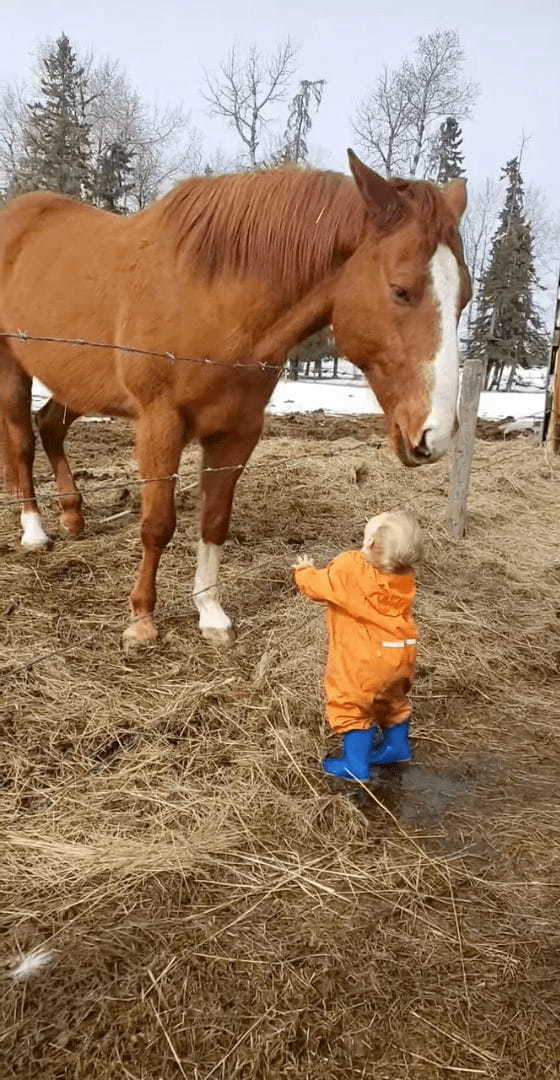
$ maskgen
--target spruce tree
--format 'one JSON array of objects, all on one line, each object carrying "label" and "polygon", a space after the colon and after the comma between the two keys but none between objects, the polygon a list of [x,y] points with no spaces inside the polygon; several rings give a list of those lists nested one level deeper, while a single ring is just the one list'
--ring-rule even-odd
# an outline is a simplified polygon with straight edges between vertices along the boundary
[{"label": "spruce tree", "polygon": [[462,150],[462,133],[460,125],[454,117],[450,116],[441,124],[436,138],[432,155],[432,163],[431,172],[437,183],[445,183],[454,178],[465,176],[464,163],[464,156]]},{"label": "spruce tree", "polygon": [[95,172],[94,189],[94,200],[96,204],[104,209],[121,214],[126,213],[126,196],[134,187],[132,163],[133,154],[122,142],[117,140],[110,144],[100,155]]},{"label": "spruce tree", "polygon": [[62,34],[49,52],[40,62],[40,99],[26,106],[24,141],[25,149],[18,180],[19,190],[40,189],[63,193],[82,199],[88,198],[91,192],[89,128],[86,118],[87,96],[87,82],[84,70],[78,63],[76,55],[66,34]]},{"label": "spruce tree", "polygon": [[269,164],[273,167],[285,165],[297,165],[306,164],[308,157],[308,148],[307,139],[312,127],[312,108],[317,112],[320,106],[326,81],[325,79],[315,80],[301,80],[299,89],[290,103],[287,123],[281,148],[270,156]]},{"label": "spruce tree", "polygon": [[496,231],[492,240],[490,255],[487,266],[480,280],[477,301],[478,310],[468,348],[468,356],[485,356],[487,363],[487,387],[494,389],[500,387],[504,370],[509,369],[507,388],[512,385],[517,367],[527,368],[545,363],[547,348],[546,336],[535,298],[535,290],[540,288],[535,271],[532,230],[524,215],[524,192],[518,157],[509,160],[502,171],[502,179],[507,179],[506,195]]}]

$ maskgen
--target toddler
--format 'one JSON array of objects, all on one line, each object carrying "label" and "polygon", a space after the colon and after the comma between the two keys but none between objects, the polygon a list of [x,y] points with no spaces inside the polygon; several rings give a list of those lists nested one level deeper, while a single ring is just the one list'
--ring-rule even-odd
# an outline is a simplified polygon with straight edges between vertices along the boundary
[{"label": "toddler", "polygon": [[[417,632],[411,613],[415,592],[415,568],[422,557],[422,534],[414,515],[404,511],[380,513],[367,522],[361,551],[348,551],[338,556],[325,569],[316,569],[308,557],[299,558],[293,568],[298,589],[312,600],[325,603],[329,640],[329,650],[325,678],[327,720],[332,729],[344,736],[342,757],[327,757],[322,764],[326,773],[347,779],[367,780],[372,766],[398,763],[410,760],[409,725],[411,709],[408,696],[414,676]],[[381,742],[375,746],[376,729],[381,729]]]}]

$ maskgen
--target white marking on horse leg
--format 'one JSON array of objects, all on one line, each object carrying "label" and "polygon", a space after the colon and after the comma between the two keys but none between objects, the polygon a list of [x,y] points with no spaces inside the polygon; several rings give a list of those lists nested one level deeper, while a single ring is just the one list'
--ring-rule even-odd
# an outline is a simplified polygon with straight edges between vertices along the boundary
[{"label": "white marking on horse leg", "polygon": [[431,260],[430,271],[433,289],[439,310],[440,335],[437,350],[433,361],[431,391],[431,409],[424,427],[424,442],[433,459],[437,459],[448,451],[455,428],[459,380],[459,364],[457,322],[460,282],[459,269],[456,257],[447,245],[439,244]]},{"label": "white marking on horse leg", "polygon": [[21,541],[21,545],[28,550],[37,550],[46,547],[49,543],[49,539],[43,527],[40,515],[37,511],[32,510],[24,511],[21,514],[21,525],[23,531]]},{"label": "white marking on horse leg", "polygon": [[233,634],[231,621],[220,605],[217,595],[217,589],[219,570],[223,550],[222,546],[204,542],[200,540],[198,548],[198,555],[193,594],[193,598],[199,613],[199,627],[204,637],[217,644],[228,644],[232,639]]}]

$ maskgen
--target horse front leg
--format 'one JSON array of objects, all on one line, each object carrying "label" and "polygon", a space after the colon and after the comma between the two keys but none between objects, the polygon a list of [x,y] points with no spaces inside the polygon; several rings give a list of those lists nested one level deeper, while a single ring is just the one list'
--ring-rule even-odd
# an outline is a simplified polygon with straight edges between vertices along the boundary
[{"label": "horse front leg", "polygon": [[235,636],[231,620],[221,606],[218,596],[219,573],[224,543],[227,537],[235,488],[238,480],[261,434],[263,419],[262,415],[242,432],[237,431],[203,442],[202,500],[201,531],[193,593],[193,599],[199,613],[199,628],[204,639],[217,646],[226,646],[232,643]]},{"label": "horse front leg", "polygon": [[176,525],[175,497],[176,476],[186,438],[185,422],[179,413],[166,407],[152,407],[141,416],[136,425],[136,453],[142,486],[141,534],[143,553],[140,569],[130,597],[132,619],[122,638],[126,649],[152,642],[158,637],[153,617],[156,601],[156,575],[163,551],[172,538]]},{"label": "horse front leg", "polygon": [[80,416],[51,398],[36,414],[36,423],[44,450],[53,471],[60,502],[60,522],[63,528],[69,535],[77,537],[84,531],[84,521],[82,507],[82,497],[75,483],[64,449],[64,441],[70,426]]}]

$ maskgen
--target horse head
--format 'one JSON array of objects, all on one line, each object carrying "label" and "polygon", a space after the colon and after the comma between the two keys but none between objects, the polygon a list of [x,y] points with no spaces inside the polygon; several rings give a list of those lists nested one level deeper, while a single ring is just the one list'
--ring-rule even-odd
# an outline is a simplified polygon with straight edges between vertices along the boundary
[{"label": "horse head", "polygon": [[334,300],[332,322],[340,350],[363,371],[386,415],[390,439],[404,464],[411,466],[434,462],[447,452],[456,429],[459,364],[457,327],[459,318],[471,295],[470,277],[464,261],[459,224],[466,205],[466,184],[459,178],[441,187],[425,181],[385,180],[349,151],[351,171],[368,213],[368,223],[361,243],[343,266]]}]

